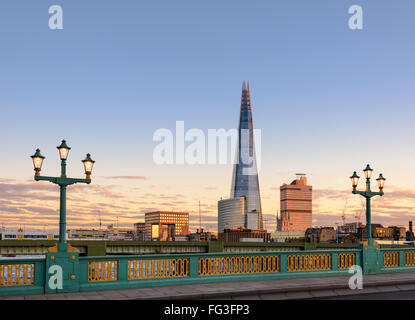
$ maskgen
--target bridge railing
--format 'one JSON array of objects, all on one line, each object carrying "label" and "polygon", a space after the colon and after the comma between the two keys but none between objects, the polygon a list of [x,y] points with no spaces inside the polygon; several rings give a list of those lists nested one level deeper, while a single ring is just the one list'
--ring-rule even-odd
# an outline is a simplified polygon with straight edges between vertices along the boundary
[{"label": "bridge railing", "polygon": [[48,284],[58,280],[53,278],[59,275],[50,273],[51,267],[56,266],[62,258],[58,253],[48,253],[45,259],[0,260],[0,295],[27,294],[49,292],[85,291],[98,290],[133,288],[166,285],[227,281],[257,280],[287,278],[318,277],[336,275],[348,275],[349,268],[355,265],[361,266],[364,272],[371,265],[379,268],[373,269],[368,273],[376,273],[406,271],[415,271],[415,248],[406,249],[400,248],[381,248],[377,246],[370,255],[365,248],[354,249],[264,252],[232,253],[193,254],[142,255],[105,256],[101,257],[79,257],[75,254],[69,253],[65,261],[62,265],[63,287],[55,286],[52,291]]},{"label": "bridge railing", "polygon": [[312,276],[343,275],[347,274],[350,267],[357,264],[361,264],[361,250],[356,249],[352,250],[334,250],[330,251],[324,250],[318,251],[314,250],[309,252],[301,251],[267,252],[204,254],[176,255],[126,256],[80,257],[80,290],[97,290],[111,288],[129,288],[162,285],[225,281],[233,281],[303,277]]},{"label": "bridge railing", "polygon": [[383,248],[379,251],[381,251],[381,264],[383,272],[389,272],[400,271],[404,270],[409,271],[415,270],[415,248]]},{"label": "bridge railing", "polygon": [[37,293],[43,293],[45,286],[45,278],[46,274],[45,269],[45,258],[35,258],[33,259],[18,259],[0,260],[0,295],[28,294]]}]

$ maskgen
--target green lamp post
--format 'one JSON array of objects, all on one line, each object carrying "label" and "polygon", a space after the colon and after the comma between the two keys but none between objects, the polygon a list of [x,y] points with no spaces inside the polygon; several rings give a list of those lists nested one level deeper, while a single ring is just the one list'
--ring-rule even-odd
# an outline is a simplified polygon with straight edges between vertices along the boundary
[{"label": "green lamp post", "polygon": [[93,166],[95,161],[91,159],[90,154],[87,154],[86,158],[82,162],[85,169],[86,179],[68,178],[66,175],[66,161],[71,148],[67,146],[66,141],[63,139],[61,145],[57,147],[59,151],[61,162],[61,177],[55,177],[41,176],[40,174],[42,165],[45,157],[41,155],[39,148],[32,157],[35,173],[34,179],[37,181],[48,181],[60,186],[60,209],[59,232],[59,240],[57,248],[58,252],[68,252],[68,245],[66,241],[66,190],[67,186],[77,183],[82,183],[91,184],[91,175]]},{"label": "green lamp post", "polygon": [[376,178],[379,188],[379,192],[375,192],[371,191],[370,184],[370,180],[372,175],[373,169],[370,168],[369,163],[366,168],[363,170],[366,178],[366,191],[357,191],[357,185],[360,177],[356,174],[355,170],[350,178],[352,182],[353,191],[351,192],[354,194],[358,194],[366,198],[366,237],[368,241],[368,245],[371,246],[373,245],[373,242],[371,230],[371,198],[378,195],[383,196],[384,195],[383,191],[385,179],[381,173],[377,179]]}]

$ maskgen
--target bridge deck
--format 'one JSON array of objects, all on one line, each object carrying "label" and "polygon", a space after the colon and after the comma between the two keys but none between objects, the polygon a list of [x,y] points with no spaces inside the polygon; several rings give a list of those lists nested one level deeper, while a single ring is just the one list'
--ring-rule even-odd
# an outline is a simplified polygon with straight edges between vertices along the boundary
[{"label": "bridge deck", "polygon": [[293,279],[263,280],[236,282],[229,282],[198,284],[181,285],[131,289],[92,291],[88,292],[64,293],[35,295],[5,296],[0,296],[0,300],[142,300],[155,299],[162,300],[219,299],[217,300],[228,299],[304,299],[320,297],[341,297],[362,294],[383,293],[415,290],[415,272],[403,272],[399,273],[368,275],[363,275],[363,290],[351,290],[348,286],[349,276],[339,276]]}]

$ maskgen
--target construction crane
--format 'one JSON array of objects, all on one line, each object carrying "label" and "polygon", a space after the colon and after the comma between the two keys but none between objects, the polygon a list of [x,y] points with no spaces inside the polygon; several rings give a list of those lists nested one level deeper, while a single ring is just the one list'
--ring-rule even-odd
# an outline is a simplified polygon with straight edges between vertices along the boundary
[{"label": "construction crane", "polygon": [[361,220],[361,216],[363,212],[364,208],[364,206],[363,199],[360,197],[361,202],[362,206],[361,211],[360,209],[359,215],[355,215],[355,217],[360,224]]},{"label": "construction crane", "polygon": [[199,230],[200,234],[202,232],[201,217],[201,212],[200,199],[199,202]]},{"label": "construction crane", "polygon": [[343,225],[345,225],[345,221],[346,219],[345,214],[347,206],[348,200],[348,198],[346,198],[346,200],[343,212],[341,217],[342,219]]}]

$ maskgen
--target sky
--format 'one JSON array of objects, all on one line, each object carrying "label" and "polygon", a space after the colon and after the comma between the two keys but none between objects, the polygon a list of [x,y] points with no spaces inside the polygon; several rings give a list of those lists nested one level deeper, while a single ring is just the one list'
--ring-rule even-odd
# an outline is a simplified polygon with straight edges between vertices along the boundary
[{"label": "sky", "polygon": [[[362,199],[351,193],[350,177],[354,170],[363,177],[363,169],[369,162],[376,178],[380,172],[386,177],[385,196],[373,199],[373,222],[388,225],[407,225],[415,216],[415,152],[412,147],[415,93],[415,44],[413,40],[415,3],[411,0],[388,1],[382,0],[292,0],[248,1],[244,0],[210,1],[187,0],[119,1],[6,0],[0,2],[0,226],[58,229],[59,192],[56,186],[46,182],[34,182],[30,156],[38,147],[46,158],[42,170],[43,175],[59,175],[58,146],[63,138],[71,148],[68,160],[68,177],[83,177],[81,161],[89,151],[95,161],[92,184],[71,186],[68,190],[68,228],[98,228],[100,216],[104,225],[117,224],[126,228],[144,220],[144,212],[160,210],[189,211],[192,229],[198,227],[198,200],[202,209],[202,226],[215,232],[217,220],[217,201],[230,195],[232,164],[180,164],[158,165],[153,161],[154,133],[161,128],[170,129],[174,135],[176,121],[184,121],[185,130],[198,128],[207,134],[208,129],[232,129],[238,126],[242,80],[250,81],[254,128],[261,130],[261,167],[259,178],[265,227],[275,230],[275,216],[279,206],[279,187],[294,180],[296,172],[306,173],[313,190],[313,225],[336,225],[345,212],[347,222],[354,222],[362,211]],[[48,25],[50,5],[60,5],[63,10],[63,30],[51,30]],[[352,4],[363,8],[363,30],[351,30],[348,24]]]}]

